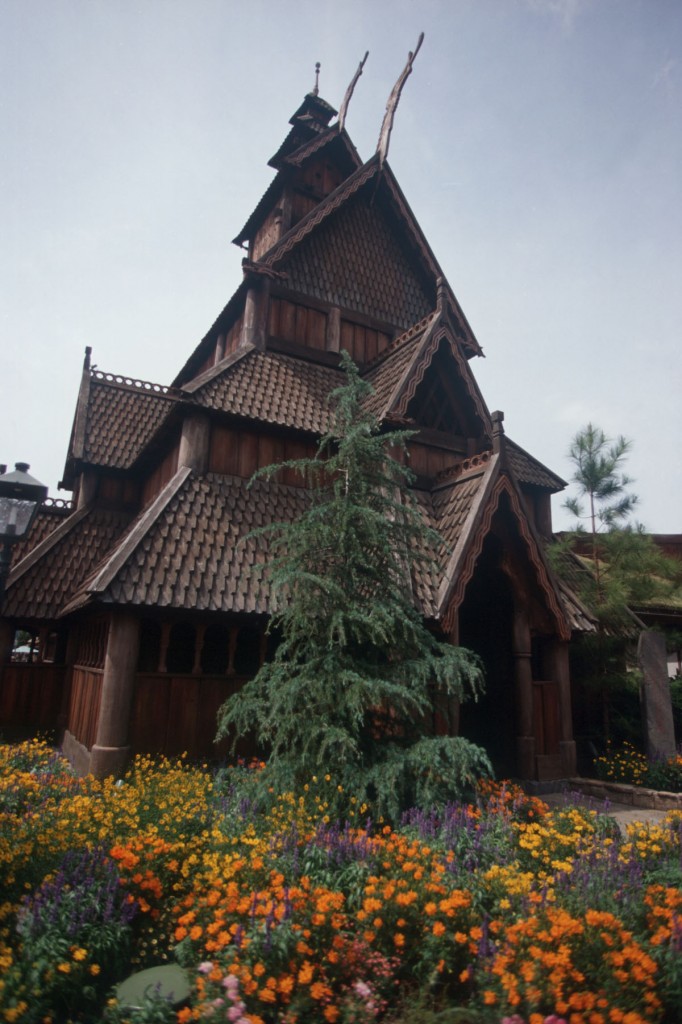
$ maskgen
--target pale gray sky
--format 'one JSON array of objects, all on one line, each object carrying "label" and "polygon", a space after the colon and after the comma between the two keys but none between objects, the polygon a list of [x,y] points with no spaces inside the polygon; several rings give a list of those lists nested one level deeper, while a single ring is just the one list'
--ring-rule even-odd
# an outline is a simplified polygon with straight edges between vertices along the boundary
[{"label": "pale gray sky", "polygon": [[[4,359],[0,425],[0,462],[26,461],[56,496],[69,437],[85,344],[102,370],[168,384],[239,283],[241,252],[230,243],[273,177],[266,163],[286,134],[288,118],[314,83],[314,61],[322,62],[320,94],[337,107],[364,51],[371,52],[348,113],[347,128],[364,159],[373,153],[389,92],[421,30],[426,38],[402,95],[388,159],[487,356],[471,363],[490,409],[504,409],[508,434],[565,479],[571,472],[566,453],[572,436],[589,420],[635,441],[628,467],[641,498],[640,518],[652,532],[682,532],[680,473],[682,273],[682,2],[664,0],[249,0],[0,0],[0,278],[0,313]],[[569,524],[555,503],[555,526]]]}]

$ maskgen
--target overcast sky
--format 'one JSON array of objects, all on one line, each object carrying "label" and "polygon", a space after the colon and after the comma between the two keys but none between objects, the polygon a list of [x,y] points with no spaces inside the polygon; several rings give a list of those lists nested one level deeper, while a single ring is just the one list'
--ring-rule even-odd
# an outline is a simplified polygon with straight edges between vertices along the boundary
[{"label": "overcast sky", "polygon": [[[320,94],[337,107],[365,49],[371,52],[351,104],[346,126],[364,160],[374,151],[387,97],[421,31],[426,36],[399,104],[388,159],[487,357],[471,362],[489,409],[504,409],[507,433],[566,480],[572,472],[566,454],[572,436],[590,420],[612,435],[626,434],[635,444],[627,466],[641,500],[639,518],[652,532],[682,532],[681,443],[682,211],[682,2],[678,0],[126,0],[0,0],[0,313],[3,341],[0,462],[28,461],[54,497],[62,473],[86,344],[100,370],[169,384],[241,280],[241,251],[230,244],[274,175],[266,164],[288,131],[288,119],[314,83],[314,63],[321,61]],[[555,498],[555,527],[570,524]]]}]

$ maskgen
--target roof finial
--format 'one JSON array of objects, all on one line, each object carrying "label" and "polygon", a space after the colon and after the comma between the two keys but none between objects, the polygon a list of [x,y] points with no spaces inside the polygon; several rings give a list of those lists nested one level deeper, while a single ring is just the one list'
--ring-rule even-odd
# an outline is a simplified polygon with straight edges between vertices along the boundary
[{"label": "roof finial", "polygon": [[347,89],[342,102],[338,116],[337,126],[339,131],[343,130],[348,107],[351,98],[356,84],[363,71],[364,65],[370,52],[367,50],[354,75]]},{"label": "roof finial", "polygon": [[315,85],[312,93],[315,97],[319,95],[319,77],[321,65],[320,62],[316,62],[315,67]]},{"label": "roof finial", "polygon": [[388,100],[377,147],[380,167],[382,167],[387,156],[390,137],[395,113],[404,83],[411,73],[413,62],[420,48],[424,38],[423,31],[419,37],[415,50],[409,51],[407,62],[393,88]]}]

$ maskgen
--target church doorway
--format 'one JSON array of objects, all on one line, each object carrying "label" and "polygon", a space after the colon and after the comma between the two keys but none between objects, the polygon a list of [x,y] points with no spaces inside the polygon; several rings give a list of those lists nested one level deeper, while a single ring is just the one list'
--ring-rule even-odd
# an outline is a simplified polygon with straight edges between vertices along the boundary
[{"label": "church doorway", "polygon": [[461,705],[459,734],[485,748],[498,778],[517,776],[515,677],[513,647],[514,600],[510,580],[500,567],[502,548],[500,540],[493,534],[489,534],[478,559],[473,577],[467,587],[459,615],[459,644],[476,652],[481,658],[485,667],[486,689],[478,701],[468,700]]}]

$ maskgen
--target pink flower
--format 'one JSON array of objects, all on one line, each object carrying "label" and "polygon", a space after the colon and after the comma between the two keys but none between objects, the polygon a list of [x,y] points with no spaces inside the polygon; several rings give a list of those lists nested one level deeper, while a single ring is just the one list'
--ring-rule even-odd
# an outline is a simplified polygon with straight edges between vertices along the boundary
[{"label": "pink flower", "polygon": [[201,974],[208,974],[213,968],[213,964],[209,961],[200,963],[197,969]]},{"label": "pink flower", "polygon": [[372,995],[372,992],[370,988],[365,982],[361,981],[357,981],[353,984],[353,988],[356,994],[362,998],[366,999]]},{"label": "pink flower", "polygon": [[245,1007],[243,1003],[238,1003],[229,1008],[227,1012],[227,1019],[235,1024],[241,1020]]}]

